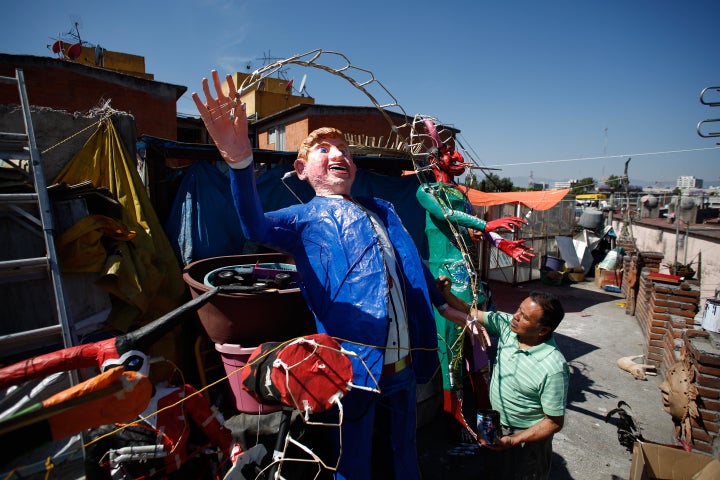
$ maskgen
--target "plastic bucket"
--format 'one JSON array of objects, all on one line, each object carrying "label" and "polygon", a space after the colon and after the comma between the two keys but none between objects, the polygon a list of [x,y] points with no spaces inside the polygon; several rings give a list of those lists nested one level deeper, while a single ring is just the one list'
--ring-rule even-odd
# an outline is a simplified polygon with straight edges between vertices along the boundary
[{"label": "plastic bucket", "polygon": [[712,299],[707,299],[703,315],[702,324],[703,329],[717,333],[720,333],[720,300]]},{"label": "plastic bucket", "polygon": [[545,255],[541,257],[541,269],[546,270],[557,271],[561,271],[565,262],[561,258]]},{"label": "plastic bucket", "polygon": [[260,414],[271,413],[282,409],[282,405],[267,405],[260,403],[248,392],[242,387],[242,369],[247,364],[248,360],[254,351],[256,347],[244,348],[236,344],[215,344],[215,349],[220,352],[229,383],[236,400],[236,407],[240,412],[254,414]]},{"label": "plastic bucket", "polygon": [[[218,293],[197,311],[198,318],[212,342],[220,344],[257,345],[271,341],[284,341],[316,332],[315,323],[299,288],[291,288],[271,293]],[[292,257],[281,254],[269,254],[245,255],[215,257],[196,261],[186,266],[183,272],[183,279],[189,287],[192,299],[212,289],[203,282],[209,273],[224,267],[249,264],[272,262],[292,263]]]}]

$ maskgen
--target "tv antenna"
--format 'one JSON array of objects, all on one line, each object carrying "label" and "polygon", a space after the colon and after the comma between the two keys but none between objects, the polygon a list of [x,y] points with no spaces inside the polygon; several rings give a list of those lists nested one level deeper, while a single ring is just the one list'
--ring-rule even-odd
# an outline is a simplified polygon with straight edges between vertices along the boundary
[{"label": "tv antenna", "polygon": [[[82,54],[82,46],[87,43],[82,40],[79,29],[82,27],[82,21],[80,17],[74,14],[71,18],[72,26],[70,30],[63,35],[61,33],[53,44],[46,47],[50,48],[60,58],[74,60]],[[69,36],[70,40],[67,39]]]},{"label": "tv antenna", "polygon": [[[263,58],[256,58],[256,60],[263,60],[263,67],[267,66],[274,63],[285,59],[285,57],[280,58],[280,57],[272,57],[269,50],[267,53],[263,52]],[[276,70],[277,78],[283,80],[287,81],[288,79],[287,73],[288,69],[284,66],[282,66]]]},{"label": "tv antenna", "polygon": [[66,34],[76,39],[78,44],[79,42],[82,46],[83,42],[80,35],[79,28],[83,26],[81,18],[77,15],[72,15],[70,19],[75,30],[74,33],[72,29],[68,32]]}]

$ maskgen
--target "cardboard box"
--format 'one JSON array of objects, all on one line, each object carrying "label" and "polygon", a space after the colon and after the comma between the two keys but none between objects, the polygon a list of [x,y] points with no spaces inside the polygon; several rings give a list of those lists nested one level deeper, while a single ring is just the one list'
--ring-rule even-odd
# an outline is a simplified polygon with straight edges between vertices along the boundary
[{"label": "cardboard box", "polygon": [[622,280],[623,270],[607,270],[600,268],[599,264],[595,266],[595,284],[598,288],[602,288],[606,285],[615,285],[619,287],[621,286]]},{"label": "cardboard box", "polygon": [[634,446],[629,480],[652,480],[656,479],[669,480],[712,480],[720,478],[720,461],[710,456],[686,451],[681,449],[655,444],[635,442]]}]

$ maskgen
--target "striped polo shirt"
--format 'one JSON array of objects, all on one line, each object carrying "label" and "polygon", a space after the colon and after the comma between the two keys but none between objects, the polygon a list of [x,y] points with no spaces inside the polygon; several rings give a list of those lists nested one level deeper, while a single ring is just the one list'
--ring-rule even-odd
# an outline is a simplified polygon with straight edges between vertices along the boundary
[{"label": "striped polo shirt", "polygon": [[569,379],[569,368],[563,355],[558,349],[552,337],[543,343],[526,349],[520,349],[517,336],[510,328],[511,314],[499,312],[487,312],[485,316],[485,326],[490,333],[498,337],[497,355],[493,367],[490,389],[490,398],[493,408],[499,411],[503,425],[526,429],[544,419],[545,415],[554,416],[562,416],[565,412]]}]

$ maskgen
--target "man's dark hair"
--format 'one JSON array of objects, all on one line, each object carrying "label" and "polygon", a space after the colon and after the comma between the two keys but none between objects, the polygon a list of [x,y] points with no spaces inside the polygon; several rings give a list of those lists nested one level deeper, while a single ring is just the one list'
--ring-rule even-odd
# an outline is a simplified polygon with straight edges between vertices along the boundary
[{"label": "man's dark hair", "polygon": [[538,321],[538,325],[550,327],[553,332],[564,318],[564,310],[558,298],[551,293],[540,291],[533,291],[528,296],[543,310],[543,314]]}]

